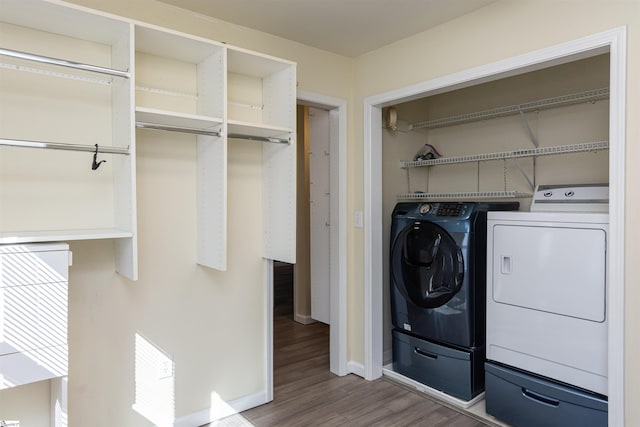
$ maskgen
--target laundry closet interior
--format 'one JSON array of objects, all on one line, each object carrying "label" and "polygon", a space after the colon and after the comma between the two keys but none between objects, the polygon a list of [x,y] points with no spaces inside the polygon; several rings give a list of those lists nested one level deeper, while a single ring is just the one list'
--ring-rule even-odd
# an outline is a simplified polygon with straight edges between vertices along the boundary
[{"label": "laundry closet interior", "polygon": [[[597,212],[607,212],[609,169],[609,54],[598,55],[397,104],[383,108],[382,155],[383,307],[383,362],[385,374],[446,400],[452,395],[451,403],[486,417],[483,400],[485,373],[462,381],[483,382],[473,391],[448,390],[439,383],[451,382],[452,377],[442,379],[423,374],[420,360],[463,359],[470,356],[446,353],[462,349],[456,344],[444,344],[443,353],[428,351],[431,341],[423,341],[418,322],[431,322],[429,328],[457,328],[449,319],[457,309],[466,310],[471,300],[447,307],[429,306],[425,294],[438,294],[446,287],[456,287],[442,278],[448,274],[463,276],[461,267],[456,267],[456,262],[470,262],[466,255],[437,258],[436,253],[443,250],[446,232],[416,231],[426,223],[439,221],[441,227],[456,228],[466,210],[516,210],[518,214],[553,205],[531,203],[546,187],[552,192],[557,188],[603,191],[604,196],[586,195],[582,203],[568,200],[547,209],[553,212],[558,205],[569,222],[594,209],[584,204],[598,198]],[[489,317],[486,298],[498,298],[492,295],[492,257],[504,255],[487,251],[487,240],[494,242],[485,215],[480,222],[484,233],[481,246],[473,250],[485,252],[475,259],[485,263],[476,267],[476,277],[469,280],[486,281],[486,295],[477,295],[480,313],[473,314],[484,331],[477,333],[483,358],[485,351],[485,317]],[[605,371],[597,374],[605,386],[585,391],[588,400],[595,389],[600,400],[595,411],[606,424],[606,361],[607,345],[606,336],[597,344],[604,360]],[[606,305],[606,217],[600,239],[603,251],[596,256],[603,269],[599,273],[598,304],[603,313]],[[416,280],[423,274],[430,275],[412,297],[410,290],[397,290],[393,283]],[[505,238],[523,239],[513,244],[536,252],[534,241],[514,232],[515,227],[506,227]],[[533,230],[550,225],[553,236],[572,226],[559,224],[559,218],[548,216],[546,225],[530,224]],[[523,264],[522,256],[513,261],[508,256],[502,258],[502,270]],[[420,247],[419,235],[436,234],[437,243]],[[467,369],[464,364],[443,364],[438,371]],[[524,420],[506,415],[503,421],[519,424]],[[426,309],[440,313],[422,316]],[[602,318],[593,322],[601,326],[607,322]],[[517,371],[529,371],[525,362]],[[475,238],[464,237],[464,246]],[[522,413],[534,409],[519,406]],[[555,403],[565,404],[562,396]],[[431,273],[438,268],[446,273]]]}]

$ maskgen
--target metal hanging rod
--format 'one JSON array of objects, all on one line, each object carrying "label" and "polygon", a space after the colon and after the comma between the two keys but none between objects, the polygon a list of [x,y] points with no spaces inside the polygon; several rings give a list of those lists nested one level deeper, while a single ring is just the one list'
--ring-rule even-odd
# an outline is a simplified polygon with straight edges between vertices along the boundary
[{"label": "metal hanging rod", "polygon": [[67,60],[38,55],[4,48],[0,48],[0,55],[42,63],[66,67],[86,71],[109,75],[124,78],[129,78],[130,76],[128,71],[119,70],[103,67],[75,62]]},{"label": "metal hanging rod", "polygon": [[201,135],[212,136],[221,136],[221,132],[201,129],[183,127],[157,124],[142,122],[136,122],[136,127],[143,129],[157,130],[175,132],[195,134]]},{"label": "metal hanging rod", "polygon": [[51,142],[26,140],[6,139],[0,139],[0,146],[8,146],[32,148],[38,148],[64,150],[74,151],[91,152],[95,153],[96,151],[100,153],[117,154],[129,155],[129,148],[127,147],[100,146],[99,144],[97,150],[95,145],[74,144]]},{"label": "metal hanging rod", "polygon": [[[136,128],[155,130],[167,131],[212,136],[222,136],[222,132],[218,131],[207,130],[192,128],[157,124],[141,122],[136,122]],[[289,144],[291,140],[282,138],[268,137],[244,134],[230,133],[227,138],[241,139],[273,143]]]},{"label": "metal hanging rod", "polygon": [[89,76],[85,75],[73,74],[68,72],[54,71],[26,65],[10,64],[11,63],[0,62],[0,68],[5,69],[53,77],[79,81],[94,84],[104,85],[107,86],[112,84],[113,80],[111,77],[100,77],[93,75]]},{"label": "metal hanging rod", "polygon": [[229,138],[240,139],[250,140],[254,141],[274,143],[287,144],[291,143],[289,139],[269,137],[240,134],[231,133],[227,135]]},{"label": "metal hanging rod", "polygon": [[586,102],[593,102],[604,99],[608,99],[609,95],[609,88],[601,88],[593,90],[550,98],[488,110],[443,118],[414,123],[409,125],[411,129],[434,128],[447,126],[464,123],[516,114],[544,109],[570,105]]}]

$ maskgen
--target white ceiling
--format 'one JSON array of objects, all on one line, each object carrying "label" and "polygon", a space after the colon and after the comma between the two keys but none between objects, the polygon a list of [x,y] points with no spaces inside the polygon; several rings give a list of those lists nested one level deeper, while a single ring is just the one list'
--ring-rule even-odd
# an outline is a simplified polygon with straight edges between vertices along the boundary
[{"label": "white ceiling", "polygon": [[485,6],[496,0],[159,0],[163,2],[222,20],[261,31],[346,56],[354,57],[423,31]]}]

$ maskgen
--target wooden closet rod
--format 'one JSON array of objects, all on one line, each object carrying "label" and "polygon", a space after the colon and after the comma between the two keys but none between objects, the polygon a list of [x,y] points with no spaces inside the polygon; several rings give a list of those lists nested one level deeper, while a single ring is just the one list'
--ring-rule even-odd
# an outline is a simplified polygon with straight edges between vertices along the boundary
[{"label": "wooden closet rod", "polygon": [[32,148],[38,148],[89,152],[94,152],[104,153],[130,155],[128,147],[99,146],[96,150],[96,145],[73,144],[52,142],[24,140],[8,139],[0,139],[0,146],[8,146]]},{"label": "wooden closet rod", "polygon": [[114,76],[118,77],[129,78],[129,74],[128,71],[124,71],[103,67],[75,62],[66,60],[28,53],[4,48],[0,48],[0,55],[47,64],[55,65],[70,68]]}]

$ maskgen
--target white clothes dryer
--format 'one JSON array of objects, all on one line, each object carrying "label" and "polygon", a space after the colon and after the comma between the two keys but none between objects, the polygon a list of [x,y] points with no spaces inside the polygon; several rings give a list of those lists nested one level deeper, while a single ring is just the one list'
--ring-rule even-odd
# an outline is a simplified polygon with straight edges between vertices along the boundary
[{"label": "white clothes dryer", "polygon": [[604,213],[532,212],[489,212],[487,222],[487,314],[486,359],[493,361],[600,394],[607,395],[607,318],[607,238],[609,217]]}]

